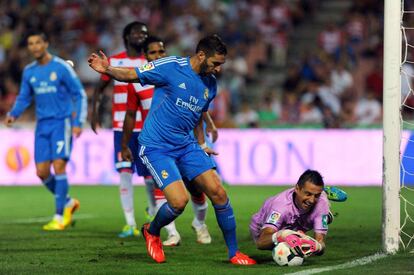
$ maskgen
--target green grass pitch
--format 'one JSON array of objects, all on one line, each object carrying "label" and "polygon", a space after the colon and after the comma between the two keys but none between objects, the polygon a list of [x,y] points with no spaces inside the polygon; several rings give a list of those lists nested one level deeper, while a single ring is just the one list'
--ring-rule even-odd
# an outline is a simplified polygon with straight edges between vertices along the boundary
[{"label": "green grass pitch", "polygon": [[[381,250],[381,189],[373,187],[344,187],[350,198],[344,203],[332,203],[331,209],[338,214],[330,227],[327,239],[327,250],[324,256],[308,258],[301,267],[279,267],[272,261],[270,251],[258,251],[249,237],[248,226],[251,215],[258,210],[265,199],[286,188],[284,187],[256,186],[229,186],[228,191],[234,210],[237,222],[237,230],[240,249],[257,260],[259,265],[248,267],[234,266],[228,263],[226,250],[222,236],[216,222],[213,208],[209,206],[207,222],[213,241],[211,245],[202,245],[195,242],[195,235],[190,226],[192,218],[192,208],[189,204],[184,213],[176,221],[177,227],[182,237],[182,243],[179,247],[165,248],[167,263],[158,265],[150,259],[145,250],[145,244],[143,238],[118,239],[117,234],[125,223],[121,211],[117,186],[73,186],[70,191],[73,196],[79,198],[82,206],[75,216],[76,224],[63,232],[42,232],[41,227],[53,214],[53,198],[43,186],[35,187],[0,187],[0,274],[167,274],[283,274],[342,264],[366,256],[371,255]],[[413,242],[408,250],[367,265],[327,272],[322,274],[382,274],[414,273]],[[139,225],[144,222],[143,214],[146,203],[143,186],[135,187],[136,218]],[[414,235],[414,227],[411,221],[406,230]],[[407,191],[406,195],[414,203],[414,192]],[[410,208],[412,218],[414,213]]]}]

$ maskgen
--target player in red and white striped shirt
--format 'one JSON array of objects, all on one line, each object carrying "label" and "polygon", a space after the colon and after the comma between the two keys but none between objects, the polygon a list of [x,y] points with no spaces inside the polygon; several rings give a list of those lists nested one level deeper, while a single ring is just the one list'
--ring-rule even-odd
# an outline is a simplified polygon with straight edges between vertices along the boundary
[{"label": "player in red and white striped shirt", "polygon": [[[122,145],[130,143],[132,129],[134,123],[135,113],[141,110],[144,122],[151,104],[152,91],[134,89],[136,83],[130,83],[128,91],[127,110],[124,122]],[[205,221],[208,206],[205,194],[195,188],[194,184],[191,184],[187,181],[185,181],[186,186],[190,193],[195,216],[193,220],[192,225],[197,235],[197,241],[203,244],[207,244],[211,243],[211,237],[206,226]],[[156,37],[149,36],[144,46],[144,50],[145,56],[148,61],[152,61],[166,56],[166,52],[162,40]],[[165,227],[169,236],[163,243],[164,246],[175,246],[179,244],[181,239],[173,221]],[[163,193],[159,188],[155,188],[154,193],[154,198],[158,209],[167,201]],[[130,159],[137,156],[128,150],[127,146],[121,149],[124,159]],[[213,123],[207,112],[206,117],[208,123]]]},{"label": "player in red and white striped shirt", "polygon": [[[136,226],[134,212],[132,175],[135,170],[140,176],[144,176],[148,198],[148,211],[151,216],[155,215],[155,202],[153,198],[153,190],[154,182],[150,173],[139,159],[133,162],[123,160],[121,154],[121,144],[123,123],[127,108],[128,83],[126,83],[114,80],[113,87],[112,110],[114,137],[114,144],[115,166],[120,175],[120,194],[121,202],[127,224],[124,227],[118,237],[138,236],[140,233]],[[143,45],[148,36],[147,26],[143,23],[135,21],[125,26],[123,33],[123,38],[126,51],[114,55],[109,58],[109,61],[112,66],[129,67],[136,67],[148,63],[143,54]],[[129,146],[133,153],[137,156],[138,144],[138,135],[142,128],[143,124],[142,116],[148,112],[152,96],[153,86],[142,86],[138,83],[133,85],[133,88],[149,98],[148,105],[145,105],[145,99],[136,113],[135,125],[133,131],[134,136],[130,141]],[[102,75],[93,95],[92,129],[96,132],[96,128],[98,120],[96,106],[99,100],[99,95],[103,93],[104,89],[111,83],[112,79],[107,75]]]}]

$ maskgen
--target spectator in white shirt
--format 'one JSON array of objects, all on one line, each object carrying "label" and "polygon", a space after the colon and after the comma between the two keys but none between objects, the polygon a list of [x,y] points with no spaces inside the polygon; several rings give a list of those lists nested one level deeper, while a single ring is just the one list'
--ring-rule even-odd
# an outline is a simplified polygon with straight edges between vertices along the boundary
[{"label": "spectator in white shirt", "polygon": [[361,98],[357,103],[355,110],[355,114],[357,122],[360,125],[367,125],[371,124],[378,123],[381,121],[381,117],[382,109],[381,105],[379,101],[375,99],[375,95],[372,91],[368,90],[365,97]]}]

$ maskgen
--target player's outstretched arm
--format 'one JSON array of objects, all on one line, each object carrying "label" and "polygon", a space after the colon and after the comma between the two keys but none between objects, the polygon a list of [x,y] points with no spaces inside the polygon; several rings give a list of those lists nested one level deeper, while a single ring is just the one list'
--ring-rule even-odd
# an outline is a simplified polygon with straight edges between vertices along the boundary
[{"label": "player's outstretched arm", "polygon": [[89,56],[88,60],[89,66],[97,72],[100,73],[109,75],[115,79],[124,82],[139,82],[138,76],[134,68],[114,67],[109,65],[109,61],[106,55],[100,50],[99,54],[93,53]]},{"label": "player's outstretched arm", "polygon": [[256,241],[256,247],[260,250],[272,250],[277,242],[276,238],[275,240],[275,235],[277,231],[275,228],[267,227],[266,227],[262,229],[259,237]]},{"label": "player's outstretched arm", "polygon": [[22,80],[19,93],[10,112],[7,113],[7,116],[4,122],[5,122],[6,126],[11,127],[12,125],[19,116],[25,111],[27,107],[29,107],[32,101],[34,93],[31,87],[30,82],[30,75],[28,75],[26,68],[23,72]]}]

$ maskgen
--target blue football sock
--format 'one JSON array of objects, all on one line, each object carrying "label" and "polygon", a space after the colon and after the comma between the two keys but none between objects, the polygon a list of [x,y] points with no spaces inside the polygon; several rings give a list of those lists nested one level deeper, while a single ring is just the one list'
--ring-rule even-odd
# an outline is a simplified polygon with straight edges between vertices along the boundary
[{"label": "blue football sock", "polygon": [[[42,182],[46,187],[52,194],[55,194],[56,180],[54,175],[52,173],[47,179]],[[71,199],[71,198],[68,193],[67,196],[65,203],[68,203]]]},{"label": "blue football sock", "polygon": [[56,184],[55,189],[55,196],[56,214],[61,215],[63,215],[64,208],[67,200],[67,196],[69,185],[68,187],[67,175],[65,174],[61,174],[59,175],[55,175]]},{"label": "blue football sock", "polygon": [[238,246],[236,236],[236,224],[234,215],[232,207],[228,199],[224,205],[214,205],[215,215],[216,213],[216,218],[220,228],[222,231],[226,244],[228,248],[228,253],[230,259],[235,255],[238,250]]},{"label": "blue football sock", "polygon": [[156,215],[154,219],[150,224],[149,230],[148,230],[151,235],[155,235],[159,237],[161,228],[175,220],[183,211],[181,210],[176,210],[170,206],[168,202],[166,202],[161,206]]},{"label": "blue football sock", "polygon": [[55,176],[52,174],[50,174],[50,176],[42,182],[51,193],[55,194],[55,189],[56,183]]}]

